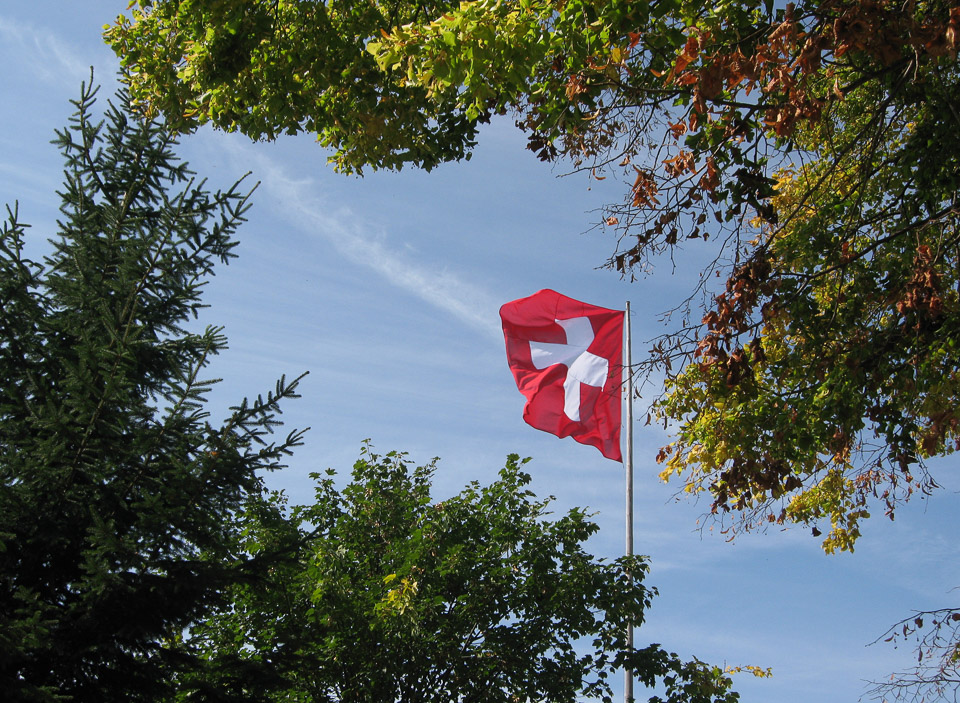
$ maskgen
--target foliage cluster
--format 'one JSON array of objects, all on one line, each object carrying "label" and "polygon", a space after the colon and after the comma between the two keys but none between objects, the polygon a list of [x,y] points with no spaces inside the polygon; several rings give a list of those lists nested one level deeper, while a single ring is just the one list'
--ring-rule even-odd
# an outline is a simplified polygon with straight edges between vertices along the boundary
[{"label": "foliage cluster", "polygon": [[163,114],[169,128],[180,131],[208,122],[229,131],[238,131],[255,139],[272,139],[283,133],[313,132],[322,144],[352,157],[339,163],[346,170],[358,170],[364,162],[397,169],[407,162],[429,170],[443,159],[467,157],[477,126],[452,106],[434,110],[426,105],[425,91],[417,86],[382,81],[375,60],[363,47],[375,28],[397,26],[441,12],[448,6],[444,1],[414,3],[281,1],[259,0],[252,2],[137,2],[130,18],[121,15],[106,34],[131,78],[131,96],[149,115]]},{"label": "foliage cluster", "polygon": [[402,453],[377,454],[365,447],[346,486],[338,491],[332,473],[318,475],[313,504],[290,508],[280,494],[243,515],[244,550],[255,556],[289,543],[299,545],[293,558],[275,567],[264,581],[232,587],[224,606],[191,629],[188,645],[208,663],[183,689],[207,696],[255,696],[276,700],[420,702],[548,700],[552,701],[611,700],[610,677],[619,667],[630,666],[646,686],[660,685],[664,696],[650,701],[721,703],[737,701],[727,671],[694,660],[686,662],[655,644],[632,651],[626,644],[626,624],[641,624],[654,592],[641,583],[648,569],[642,557],[623,557],[607,564],[584,551],[584,543],[598,528],[581,509],[549,520],[548,501],[538,500],[526,487],[530,480],[517,456],[511,456],[496,482],[484,487],[472,483],[452,498],[436,502],[429,490],[436,463],[414,468]]}]

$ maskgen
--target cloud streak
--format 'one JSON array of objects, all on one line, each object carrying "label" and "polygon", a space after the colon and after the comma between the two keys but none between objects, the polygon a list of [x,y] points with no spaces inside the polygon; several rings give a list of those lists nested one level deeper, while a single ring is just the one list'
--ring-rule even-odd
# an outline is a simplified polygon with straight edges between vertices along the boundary
[{"label": "cloud streak", "polygon": [[31,76],[36,80],[48,85],[52,85],[71,93],[75,92],[79,82],[89,79],[91,64],[99,64],[102,68],[97,80],[104,84],[114,82],[103,80],[104,76],[111,77],[116,73],[117,62],[112,53],[104,49],[91,58],[88,53],[82,55],[72,43],[64,41],[53,31],[17,20],[7,15],[0,15],[0,44],[3,48],[0,55],[5,57],[6,64],[16,63],[18,74]]},{"label": "cloud streak", "polygon": [[499,338],[501,333],[496,314],[499,305],[487,291],[468,281],[460,274],[445,270],[438,270],[411,260],[408,254],[387,244],[385,232],[375,233],[372,225],[346,209],[333,207],[317,195],[317,183],[311,179],[296,179],[270,159],[230,139],[228,150],[245,164],[256,163],[256,170],[261,180],[261,186],[279,205],[276,209],[282,217],[302,231],[320,236],[339,253],[353,263],[370,269],[389,283],[416,296],[428,304],[451,315],[471,327],[493,338]]}]

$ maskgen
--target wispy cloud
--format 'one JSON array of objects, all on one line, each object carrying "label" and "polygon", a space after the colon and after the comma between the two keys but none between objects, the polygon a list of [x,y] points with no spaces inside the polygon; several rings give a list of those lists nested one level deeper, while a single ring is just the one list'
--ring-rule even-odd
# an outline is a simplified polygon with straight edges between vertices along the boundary
[{"label": "wispy cloud", "polygon": [[319,191],[320,185],[313,179],[295,179],[278,163],[248,147],[227,139],[230,149],[248,167],[252,164],[263,189],[273,200],[283,204],[276,210],[291,224],[302,230],[322,237],[349,261],[368,268],[390,283],[418,297],[425,302],[452,315],[464,323],[492,337],[499,338],[501,333],[496,321],[497,302],[487,291],[466,279],[463,274],[446,269],[437,269],[411,259],[409,248],[401,246],[391,246],[388,242],[388,234],[358,214],[326,201]]},{"label": "wispy cloud", "polygon": [[74,92],[80,81],[88,79],[91,65],[97,66],[97,81],[104,84],[109,83],[116,71],[117,62],[112,53],[102,46],[94,54],[82,50],[72,42],[64,40],[51,29],[19,21],[9,16],[0,15],[0,54],[9,68],[13,63],[17,73],[42,83]]}]

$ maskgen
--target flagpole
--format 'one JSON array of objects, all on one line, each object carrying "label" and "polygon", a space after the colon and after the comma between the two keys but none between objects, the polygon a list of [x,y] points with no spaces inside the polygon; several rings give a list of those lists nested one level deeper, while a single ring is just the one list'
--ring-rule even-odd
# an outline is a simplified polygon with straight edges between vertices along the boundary
[{"label": "flagpole", "polygon": [[[627,300],[625,314],[625,336],[624,369],[626,374],[625,383],[626,394],[624,466],[626,481],[626,502],[625,509],[626,537],[625,552],[627,557],[633,556],[633,394],[633,388],[631,344],[630,304]],[[625,703],[633,703],[633,673],[631,668],[627,665],[625,672],[624,699]],[[633,623],[628,621],[627,630],[627,644],[628,650],[632,651],[634,643]],[[629,577],[632,584],[632,574]]]}]

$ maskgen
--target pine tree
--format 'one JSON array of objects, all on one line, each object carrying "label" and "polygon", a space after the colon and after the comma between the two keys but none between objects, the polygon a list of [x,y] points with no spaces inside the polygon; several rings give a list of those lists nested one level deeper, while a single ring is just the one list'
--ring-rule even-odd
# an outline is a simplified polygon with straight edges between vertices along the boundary
[{"label": "pine tree", "polygon": [[214,381],[201,379],[204,367],[227,343],[221,328],[188,329],[200,309],[200,289],[216,263],[233,257],[233,235],[250,203],[240,181],[224,192],[211,193],[174,154],[175,141],[160,124],[133,117],[122,93],[100,119],[94,113],[96,89],[84,85],[72,119],[55,140],[65,160],[58,231],[42,264],[24,258],[26,230],[14,205],[0,233],[0,689],[8,700],[159,700],[193,663],[177,643],[186,629],[213,606],[228,585],[255,578],[270,557],[253,559],[239,550],[237,514],[264,495],[262,471],[279,468],[285,455],[300,442],[300,431],[271,442],[281,399],[296,397],[296,382],[278,381],[274,392],[234,407],[223,425],[211,424],[204,397]]}]

